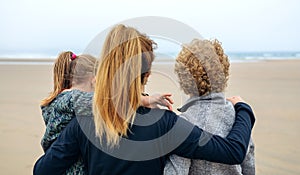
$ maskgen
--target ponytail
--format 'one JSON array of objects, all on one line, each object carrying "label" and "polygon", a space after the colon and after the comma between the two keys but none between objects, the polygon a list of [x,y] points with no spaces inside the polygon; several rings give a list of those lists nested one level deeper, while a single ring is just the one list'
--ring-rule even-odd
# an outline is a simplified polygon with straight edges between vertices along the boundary
[{"label": "ponytail", "polygon": [[54,84],[53,91],[49,94],[50,95],[41,101],[41,106],[46,106],[54,100],[60,92],[61,93],[64,89],[68,89],[71,88],[72,84],[72,76],[71,71],[72,67],[71,65],[73,52],[67,51],[60,53],[60,54],[56,60],[54,65],[53,74],[53,82]]}]

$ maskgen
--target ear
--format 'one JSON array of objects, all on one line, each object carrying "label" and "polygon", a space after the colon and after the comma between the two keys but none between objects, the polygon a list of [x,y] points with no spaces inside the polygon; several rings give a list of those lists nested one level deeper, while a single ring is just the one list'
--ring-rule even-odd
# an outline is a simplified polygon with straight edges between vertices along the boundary
[{"label": "ear", "polygon": [[149,77],[151,73],[149,72],[148,71],[145,75],[146,79],[147,78]]},{"label": "ear", "polygon": [[144,74],[143,85],[146,85],[149,77],[151,73],[149,72],[147,72]]}]

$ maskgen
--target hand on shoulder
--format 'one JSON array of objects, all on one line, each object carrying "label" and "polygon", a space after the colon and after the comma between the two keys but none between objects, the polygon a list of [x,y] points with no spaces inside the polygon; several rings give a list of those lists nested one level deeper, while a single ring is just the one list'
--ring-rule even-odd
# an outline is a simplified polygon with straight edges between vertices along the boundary
[{"label": "hand on shoulder", "polygon": [[241,102],[245,103],[245,101],[239,96],[233,96],[226,99],[229,101],[234,105],[239,102]]},{"label": "hand on shoulder", "polygon": [[172,94],[170,93],[166,93],[164,94],[156,94],[149,96],[142,96],[141,100],[142,106],[152,108],[159,108],[159,105],[165,107],[172,111],[172,105],[174,102],[172,98],[171,99]]}]

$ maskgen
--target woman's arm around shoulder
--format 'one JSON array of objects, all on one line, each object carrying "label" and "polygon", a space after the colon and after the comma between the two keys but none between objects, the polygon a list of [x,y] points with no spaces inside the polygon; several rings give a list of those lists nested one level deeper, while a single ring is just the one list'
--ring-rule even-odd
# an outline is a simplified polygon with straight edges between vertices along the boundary
[{"label": "woman's arm around shoulder", "polygon": [[[195,159],[201,159],[210,161],[215,162],[227,164],[241,164],[245,157],[250,139],[251,131],[255,122],[255,118],[251,107],[239,99],[234,103],[234,107],[236,111],[236,119],[231,131],[225,139],[221,137],[207,132],[195,126],[192,130],[190,134],[177,149],[175,149],[173,153],[185,157]],[[184,130],[180,132],[185,132]]]},{"label": "woman's arm around shoulder", "polygon": [[79,157],[80,151],[79,144],[77,143],[78,139],[77,138],[79,130],[80,132],[80,127],[76,118],[73,118],[72,120],[57,139],[46,152],[44,155],[37,160],[34,166],[33,173],[35,175],[42,175],[49,174],[54,175],[63,174],[66,170],[68,168],[78,160],[78,155]]}]

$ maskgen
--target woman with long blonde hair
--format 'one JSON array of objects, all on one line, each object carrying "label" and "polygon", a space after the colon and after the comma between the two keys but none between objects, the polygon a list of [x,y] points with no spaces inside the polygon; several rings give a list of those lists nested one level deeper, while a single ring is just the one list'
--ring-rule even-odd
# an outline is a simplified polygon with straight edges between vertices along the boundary
[{"label": "woman with long blonde hair", "polygon": [[[151,72],[151,66],[154,59],[153,48],[154,42],[145,35],[133,28],[122,25],[117,25],[111,31],[106,38],[96,76],[96,82],[93,102],[86,106],[86,111],[93,111],[93,115],[87,115],[82,111],[77,113],[77,120],[73,119],[49,149],[36,163],[34,167],[34,174],[60,174],[72,164],[78,155],[82,155],[89,174],[162,174],[167,157],[171,154],[175,154],[189,158],[200,159],[229,164],[237,164],[243,161],[255,120],[251,107],[244,103],[242,99],[238,97],[230,98],[236,109],[236,121],[231,131],[226,138],[210,134],[180,118],[174,113],[168,110],[141,107],[141,95],[144,91],[144,87]],[[80,101],[76,104],[80,107]]]},{"label": "woman with long blonde hair", "polygon": [[[112,146],[118,144],[120,136],[126,136],[128,131],[129,123],[134,121],[135,113],[141,102],[140,95],[144,91],[143,87],[145,84],[150,73],[151,65],[154,59],[153,51],[152,49],[154,42],[141,34],[132,28],[127,28],[124,26],[120,25],[115,27],[107,39],[102,51],[102,59],[97,73],[98,77],[96,84],[97,89],[94,96],[93,110],[97,136],[102,137],[105,132],[106,135],[107,143]],[[119,33],[124,33],[124,35],[120,35]]]}]

